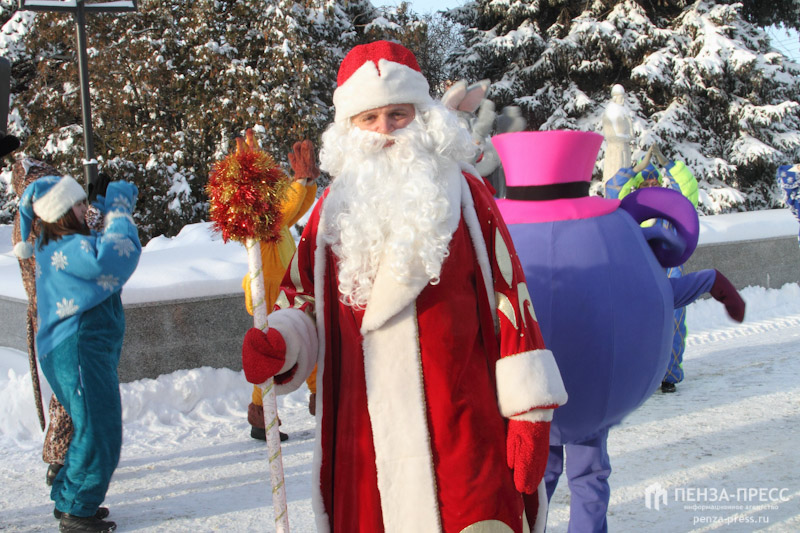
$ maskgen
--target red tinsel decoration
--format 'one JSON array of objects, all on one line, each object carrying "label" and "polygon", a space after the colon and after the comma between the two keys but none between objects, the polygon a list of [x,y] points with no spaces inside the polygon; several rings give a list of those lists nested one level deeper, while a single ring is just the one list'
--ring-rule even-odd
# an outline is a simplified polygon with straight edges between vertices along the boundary
[{"label": "red tinsel decoration", "polygon": [[281,221],[281,203],[290,184],[288,177],[276,164],[273,158],[259,147],[252,130],[248,129],[246,133],[246,140],[237,137],[237,149],[221,161],[214,164],[205,190],[210,200],[210,215],[215,230],[220,232],[224,241],[233,240],[245,243],[247,239],[256,239],[263,242],[276,242],[280,237]]}]

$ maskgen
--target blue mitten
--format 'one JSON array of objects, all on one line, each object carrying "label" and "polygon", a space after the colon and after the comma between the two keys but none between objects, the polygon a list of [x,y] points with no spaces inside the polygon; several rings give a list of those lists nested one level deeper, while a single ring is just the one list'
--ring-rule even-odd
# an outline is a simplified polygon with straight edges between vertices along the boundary
[{"label": "blue mitten", "polygon": [[135,206],[138,193],[138,188],[133,183],[125,181],[115,181],[109,183],[105,197],[105,206],[107,215],[114,212],[119,212],[127,214],[131,214]]}]

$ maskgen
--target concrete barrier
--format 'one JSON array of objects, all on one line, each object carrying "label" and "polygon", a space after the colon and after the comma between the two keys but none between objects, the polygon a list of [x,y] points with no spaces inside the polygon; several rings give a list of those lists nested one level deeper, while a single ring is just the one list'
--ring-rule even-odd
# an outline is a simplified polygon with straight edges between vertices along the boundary
[{"label": "concrete barrier", "polygon": [[796,236],[789,236],[764,239],[705,244],[698,247],[685,266],[687,272],[710,268],[715,268],[721,272],[739,289],[749,286],[759,286],[767,288],[779,288],[787,283],[800,282],[800,247]]},{"label": "concrete barrier", "polygon": [[[179,370],[206,366],[241,370],[241,341],[245,331],[252,325],[252,319],[245,311],[242,293],[202,298],[131,304],[125,306],[127,327],[119,370],[120,380],[126,382],[153,377]],[[688,272],[709,268],[717,268],[727,276],[737,288],[756,285],[771,288],[778,288],[787,283],[800,283],[800,248],[796,237],[789,236],[754,240],[705,244],[699,246],[687,264]],[[0,295],[0,345],[26,351],[25,326],[26,301]]]},{"label": "concrete barrier", "polygon": [[243,294],[144,304],[132,304],[125,307],[126,319],[126,332],[119,369],[120,381],[126,382],[144,378],[152,378],[177,370],[203,367],[241,369],[241,347],[244,334],[253,324],[253,319],[245,310]]},{"label": "concrete barrier", "polygon": [[[119,368],[120,382],[128,382],[145,378],[154,378],[177,370],[204,367],[241,369],[241,344],[245,331],[253,325],[252,317],[245,311],[243,294],[231,295],[173,301],[162,301],[150,304],[131,304],[125,306],[126,329]],[[0,296],[0,345],[27,352],[25,317],[27,301]]]}]

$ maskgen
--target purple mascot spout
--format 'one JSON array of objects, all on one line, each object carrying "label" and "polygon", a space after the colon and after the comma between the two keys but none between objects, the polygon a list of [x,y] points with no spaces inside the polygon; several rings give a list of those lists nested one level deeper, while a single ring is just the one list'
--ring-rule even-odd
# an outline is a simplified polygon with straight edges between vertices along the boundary
[{"label": "purple mascot spout", "polygon": [[[702,271],[673,281],[666,277],[664,265],[684,262],[696,245],[698,226],[695,207],[679,193],[667,190],[636,191],[626,203],[589,195],[589,187],[602,135],[577,131],[515,132],[492,138],[502,161],[507,181],[507,197],[497,201],[518,252],[545,343],[555,356],[570,400],[554,413],[551,427],[549,459],[545,479],[549,499],[565,466],[571,494],[569,532],[605,531],[610,490],[607,479],[612,471],[606,446],[609,429],[642,404],[659,386],[671,353],[673,308],[692,301],[715,284],[728,282],[715,270]],[[650,236],[639,226],[640,218],[656,216],[670,221],[676,230]]]}]

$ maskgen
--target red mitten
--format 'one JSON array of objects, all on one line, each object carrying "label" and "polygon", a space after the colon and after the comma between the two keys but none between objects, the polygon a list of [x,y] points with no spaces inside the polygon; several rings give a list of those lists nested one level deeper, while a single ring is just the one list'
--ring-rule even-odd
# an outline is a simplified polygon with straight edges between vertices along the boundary
[{"label": "red mitten", "polygon": [[710,295],[725,306],[727,312],[732,319],[740,323],[743,321],[745,312],[745,303],[731,282],[721,273],[715,269],[716,274],[714,283],[710,291]]},{"label": "red mitten", "polygon": [[532,422],[513,419],[509,419],[507,439],[507,460],[509,468],[513,469],[514,480],[517,490],[522,493],[533,494],[536,490],[544,474],[548,458],[549,448],[550,422]]},{"label": "red mitten", "polygon": [[287,155],[294,174],[295,179],[306,179],[315,180],[320,174],[320,170],[317,166],[314,151],[314,145],[310,140],[306,139],[301,142],[294,143],[292,152]]},{"label": "red mitten", "polygon": [[281,334],[275,329],[271,328],[265,333],[257,328],[250,328],[245,335],[242,350],[242,364],[247,381],[254,384],[260,384],[277,375],[285,363],[286,355],[286,344]]}]

